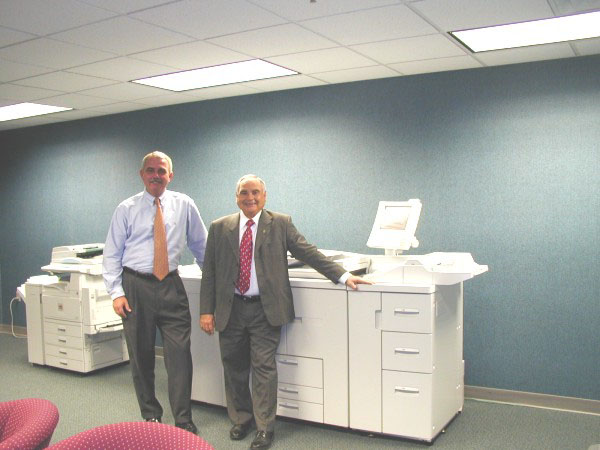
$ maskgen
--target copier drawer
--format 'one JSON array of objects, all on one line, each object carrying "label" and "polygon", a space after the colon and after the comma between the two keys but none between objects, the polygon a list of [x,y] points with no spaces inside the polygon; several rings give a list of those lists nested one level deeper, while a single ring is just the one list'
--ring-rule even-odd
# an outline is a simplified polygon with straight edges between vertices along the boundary
[{"label": "copier drawer", "polygon": [[381,329],[387,331],[394,331],[418,333],[431,333],[433,328],[434,308],[434,294],[406,294],[382,293]]},{"label": "copier drawer", "polygon": [[314,403],[300,401],[296,401],[278,398],[277,407],[277,415],[282,416],[304,420],[320,423],[323,423],[323,405]]},{"label": "copier drawer", "polygon": [[427,334],[388,332],[382,332],[382,368],[385,369],[413,372],[432,373],[433,367],[432,334]]},{"label": "copier drawer", "polygon": [[44,329],[45,333],[50,333],[58,335],[69,336],[83,338],[83,334],[81,324],[66,324],[62,322],[58,322],[50,320],[44,320]]},{"label": "copier drawer", "polygon": [[47,295],[45,293],[42,297],[43,308],[45,317],[74,322],[82,322],[81,309],[81,303],[78,297],[72,297],[52,295]]},{"label": "copier drawer", "polygon": [[83,347],[83,338],[79,337],[75,337],[66,335],[59,335],[51,333],[45,332],[44,335],[44,341],[46,344],[61,347],[66,347],[81,350]]},{"label": "copier drawer", "polygon": [[382,429],[383,433],[430,440],[437,432],[433,428],[432,385],[433,375],[416,373],[402,372],[383,370],[382,375]]},{"label": "copier drawer", "polygon": [[[46,345],[46,356],[53,357],[63,360],[82,361],[87,370],[91,370],[99,365],[113,361],[118,361],[123,360],[123,341],[121,335],[117,337],[103,342],[95,342],[92,337],[86,337],[84,341],[84,347],[79,349],[69,348],[65,346]],[[66,363],[58,363],[56,364],[48,363],[57,367],[65,367]]]},{"label": "copier drawer", "polygon": [[121,335],[120,332],[110,332],[100,333],[93,335],[84,335],[84,337],[72,336],[65,334],[56,334],[45,330],[44,337],[44,342],[47,344],[80,349],[86,346],[93,344],[111,340]]},{"label": "copier drawer", "polygon": [[278,383],[278,390],[277,395],[279,399],[297,400],[321,404],[323,403],[323,389],[305,386],[296,385],[292,384]]},{"label": "copier drawer", "polygon": [[305,386],[309,386],[323,389],[323,373],[322,360],[318,359],[292,356],[286,355],[276,355],[276,359],[278,374],[278,378],[279,382]]}]

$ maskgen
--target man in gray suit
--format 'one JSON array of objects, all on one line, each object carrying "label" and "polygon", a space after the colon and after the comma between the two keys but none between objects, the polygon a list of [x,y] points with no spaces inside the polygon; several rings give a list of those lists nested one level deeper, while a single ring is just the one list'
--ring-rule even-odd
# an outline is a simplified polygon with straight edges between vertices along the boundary
[{"label": "man in gray suit", "polygon": [[[252,174],[241,177],[237,184],[236,197],[240,212],[216,220],[210,225],[203,269],[200,299],[200,326],[208,335],[218,331],[224,374],[228,414],[233,424],[229,434],[232,440],[242,440],[256,423],[257,432],[250,449],[266,449],[272,444],[277,398],[277,372],[275,353],[280,341],[281,326],[293,320],[295,316],[291,289],[288,275],[287,252],[312,267],[335,283],[341,282],[354,289],[361,283],[370,283],[348,273],[339,265],[329,260],[312,245],[297,231],[289,216],[263,209],[266,201],[266,187],[263,180]],[[252,396],[249,387],[249,375],[252,367]]]}]

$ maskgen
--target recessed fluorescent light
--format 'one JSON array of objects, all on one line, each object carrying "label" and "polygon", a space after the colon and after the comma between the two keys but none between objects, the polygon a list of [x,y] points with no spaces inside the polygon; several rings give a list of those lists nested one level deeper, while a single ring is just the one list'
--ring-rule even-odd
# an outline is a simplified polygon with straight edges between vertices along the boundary
[{"label": "recessed fluorescent light", "polygon": [[21,103],[3,107],[0,107],[0,122],[41,115],[64,111],[73,109],[74,108],[59,107],[33,103]]},{"label": "recessed fluorescent light", "polygon": [[299,73],[259,59],[240,62],[190,70],[135,80],[133,82],[178,92],[192,89],[196,89],[222,85],[292,75]]},{"label": "recessed fluorescent light", "polygon": [[472,52],[478,52],[544,44],[599,37],[600,33],[600,11],[560,17],[484,28],[450,32],[450,34],[467,46]]}]

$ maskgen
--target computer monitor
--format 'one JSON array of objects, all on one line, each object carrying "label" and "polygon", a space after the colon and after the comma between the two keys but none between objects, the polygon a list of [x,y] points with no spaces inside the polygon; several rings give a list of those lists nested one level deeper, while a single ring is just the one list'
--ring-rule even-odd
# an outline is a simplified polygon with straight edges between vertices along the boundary
[{"label": "computer monitor", "polygon": [[366,246],[373,248],[382,248],[386,250],[386,254],[397,254],[412,247],[417,247],[419,243],[415,236],[415,234],[421,211],[422,205],[419,199],[411,199],[407,201],[380,201],[371,233]]}]

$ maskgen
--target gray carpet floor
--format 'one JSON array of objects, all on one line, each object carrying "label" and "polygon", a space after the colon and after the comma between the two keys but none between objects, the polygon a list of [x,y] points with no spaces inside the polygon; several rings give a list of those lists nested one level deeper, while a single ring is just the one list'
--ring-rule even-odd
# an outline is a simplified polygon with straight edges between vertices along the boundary
[{"label": "gray carpet floor", "polygon": [[[129,365],[125,363],[88,374],[81,374],[28,363],[26,339],[18,339],[9,334],[0,334],[0,401],[31,397],[47,398],[59,408],[60,418],[52,439],[52,444],[89,428],[111,423],[141,420],[132,384]],[[459,450],[471,449],[566,450],[585,450],[600,443],[600,416],[470,400],[466,400],[463,411],[435,441],[431,448]],[[277,419],[273,449],[429,449],[427,444],[385,436],[371,436],[361,432],[286,419]],[[219,450],[249,448],[251,436],[240,442],[229,441],[228,434],[230,424],[224,408],[193,402],[193,417],[202,437]],[[168,406],[166,376],[162,359],[158,357],[156,368],[157,395],[165,410],[163,422],[173,424],[173,419]]]}]

